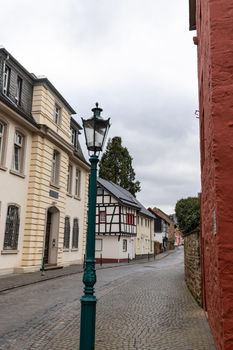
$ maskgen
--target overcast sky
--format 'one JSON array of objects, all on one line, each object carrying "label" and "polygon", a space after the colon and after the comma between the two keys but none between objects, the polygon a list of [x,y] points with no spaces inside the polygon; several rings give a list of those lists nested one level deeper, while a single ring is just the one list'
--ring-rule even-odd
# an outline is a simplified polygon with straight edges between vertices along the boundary
[{"label": "overcast sky", "polygon": [[[197,109],[196,48],[192,43],[193,32],[188,31],[188,0],[42,0],[38,1],[24,0],[0,0],[1,10],[0,14],[1,26],[0,44],[6,48],[26,69],[38,75],[45,75],[55,86],[77,112],[77,119],[81,124],[80,117],[90,117],[93,106],[97,100],[103,109],[103,117],[111,117],[110,137],[121,136],[132,157],[137,179],[141,182],[141,191],[137,198],[146,206],[156,206],[168,213],[172,213],[178,199],[196,195],[200,191],[199,158],[199,122],[195,115]],[[84,135],[80,135],[83,144]]]}]

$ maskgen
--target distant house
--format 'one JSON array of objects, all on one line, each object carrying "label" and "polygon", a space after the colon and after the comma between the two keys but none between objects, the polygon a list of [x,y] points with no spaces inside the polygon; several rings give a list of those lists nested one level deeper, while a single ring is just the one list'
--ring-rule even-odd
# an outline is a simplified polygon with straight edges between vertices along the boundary
[{"label": "distant house", "polygon": [[140,209],[137,213],[137,226],[136,247],[136,258],[141,257],[145,257],[154,253],[153,237],[154,233],[154,215],[149,211],[138,201],[137,201],[140,208]]},{"label": "distant house", "polygon": [[175,236],[175,224],[173,220],[169,217],[170,216],[166,214],[160,209],[155,207],[152,209],[153,208],[148,208],[149,211],[153,214],[154,214],[154,241],[156,241],[162,243],[164,248],[171,248],[174,246]]},{"label": "distant house", "polygon": [[140,206],[134,196],[124,189],[110,181],[98,178],[97,185],[97,196],[96,219],[96,257],[97,261],[101,256],[103,262],[120,262],[135,258],[135,240],[137,232],[137,227],[136,223],[137,217],[137,213],[140,209]]}]

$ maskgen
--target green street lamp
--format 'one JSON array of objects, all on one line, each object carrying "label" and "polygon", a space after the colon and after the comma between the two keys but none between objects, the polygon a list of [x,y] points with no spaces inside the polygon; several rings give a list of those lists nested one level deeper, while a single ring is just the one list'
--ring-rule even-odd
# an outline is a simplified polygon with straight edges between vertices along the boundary
[{"label": "green street lamp", "polygon": [[97,167],[99,154],[102,150],[110,125],[110,118],[106,120],[102,119],[101,115],[102,109],[98,107],[98,103],[96,103],[96,107],[92,109],[93,115],[90,119],[85,120],[82,118],[84,132],[85,134],[86,143],[90,158],[91,168],[89,186],[88,222],[86,245],[85,264],[83,277],[84,289],[84,294],[81,298],[81,310],[80,333],[80,350],[94,350],[95,346],[95,331],[96,309],[96,297],[94,294],[94,286],[96,282],[95,257],[95,242],[96,220],[96,200],[97,178]]}]

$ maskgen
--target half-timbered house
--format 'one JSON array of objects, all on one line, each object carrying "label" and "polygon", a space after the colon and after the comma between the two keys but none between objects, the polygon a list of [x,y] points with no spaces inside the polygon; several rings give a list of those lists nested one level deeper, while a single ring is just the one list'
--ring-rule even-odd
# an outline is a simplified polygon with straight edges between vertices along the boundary
[{"label": "half-timbered house", "polygon": [[114,184],[113,182],[98,178],[97,185],[97,196],[96,219],[96,258],[97,262],[101,258],[103,262],[120,262],[135,258],[135,240],[137,232],[137,212],[141,209],[136,199],[132,194],[118,185]]}]

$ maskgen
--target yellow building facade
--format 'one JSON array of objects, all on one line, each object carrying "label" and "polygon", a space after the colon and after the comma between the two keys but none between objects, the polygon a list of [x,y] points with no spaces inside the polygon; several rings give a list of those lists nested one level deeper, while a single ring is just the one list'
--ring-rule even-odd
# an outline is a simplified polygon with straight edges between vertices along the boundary
[{"label": "yellow building facade", "polygon": [[77,263],[82,263],[85,251],[89,171],[90,167],[83,155],[79,141],[79,136],[81,128],[72,116],[76,113],[70,105],[48,79],[38,77],[28,72],[5,48],[0,48],[0,247],[0,274],[15,272],[37,271],[43,266],[49,268]]},{"label": "yellow building facade", "polygon": [[[36,121],[40,126],[38,133],[34,134],[32,138],[31,158],[30,165],[28,194],[25,226],[23,247],[22,268],[29,271],[36,270],[44,264],[61,266],[73,263],[81,263],[83,258],[85,242],[88,181],[89,166],[85,161],[74,155],[74,146],[71,139],[71,130],[70,128],[72,108],[57,94],[55,89],[47,79],[44,79],[34,87],[32,107],[32,114]],[[64,248],[64,240],[65,218],[67,214],[72,217],[77,216],[78,222],[78,244],[74,247],[71,246]],[[71,163],[80,170],[79,188],[83,195],[79,197],[74,194],[68,192],[67,186],[69,165]],[[70,250],[71,256],[67,254]]]},{"label": "yellow building facade", "polygon": [[145,208],[144,210],[145,215],[141,212],[137,212],[137,234],[135,242],[136,242],[136,250],[135,248],[136,257],[141,257],[150,255],[154,253],[153,246],[153,218],[148,211],[148,215],[146,215],[147,210]]}]

